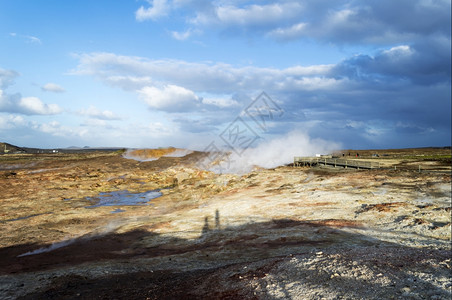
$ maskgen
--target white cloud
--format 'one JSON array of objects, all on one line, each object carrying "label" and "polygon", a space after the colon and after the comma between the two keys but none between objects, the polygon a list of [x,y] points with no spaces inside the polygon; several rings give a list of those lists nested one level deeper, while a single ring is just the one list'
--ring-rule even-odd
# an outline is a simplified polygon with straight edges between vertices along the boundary
[{"label": "white cloud", "polygon": [[196,108],[199,104],[200,100],[198,96],[192,91],[180,86],[172,85],[166,85],[162,88],[150,87],[144,87],[138,91],[140,98],[144,100],[148,104],[150,108],[172,112],[179,111],[183,111],[192,110]]},{"label": "white cloud", "polygon": [[85,137],[89,132],[89,130],[85,128],[74,128],[62,125],[62,124],[56,121],[52,121],[45,123],[39,123],[34,121],[30,122],[28,126],[33,130],[42,133],[57,137],[60,137],[72,142],[74,138]]},{"label": "white cloud", "polygon": [[[419,123],[424,122],[423,128],[432,128],[440,133],[445,124],[451,124],[447,98],[450,93],[450,83],[443,83],[445,79],[450,78],[450,70],[447,66],[447,60],[440,55],[432,55],[432,62],[422,61],[421,48],[402,43],[399,47],[393,45],[376,53],[375,57],[357,55],[336,64],[303,66],[296,65],[285,68],[246,66],[238,66],[217,62],[192,62],[168,59],[154,60],[141,57],[123,56],[107,53],[93,53],[79,55],[79,63],[73,74],[94,76],[107,84],[134,92],[154,110],[176,113],[170,116],[175,124],[179,124],[181,132],[197,134],[203,134],[217,130],[237,116],[237,108],[247,106],[260,91],[267,91],[271,97],[281,101],[280,105],[285,112],[283,120],[277,120],[278,125],[271,129],[281,131],[297,124],[316,124],[310,130],[317,135],[330,139],[337,135],[347,140],[350,145],[358,145],[371,131],[366,132],[366,127],[353,128],[343,124],[340,128],[330,125],[339,120],[347,120],[367,123],[372,122],[392,124],[393,119],[410,120],[417,119]],[[426,81],[425,86],[419,86],[413,81],[409,80],[418,73],[424,75],[433,74],[436,81]],[[372,142],[374,146],[381,146],[385,138]],[[427,101],[436,101],[434,105],[427,105]],[[436,72],[448,68],[448,73]],[[430,82],[443,84],[427,86]],[[445,132],[451,132],[446,128],[436,138]],[[353,139],[352,134],[359,138]]]},{"label": "white cloud", "polygon": [[20,99],[16,106],[16,112],[28,115],[50,115],[62,113],[62,109],[56,104],[46,104],[42,102],[39,98],[35,97],[25,97]]},{"label": "white cloud", "polygon": [[268,33],[268,35],[277,39],[286,40],[294,39],[298,38],[304,34],[306,34],[306,30],[307,24],[305,23],[298,23],[296,24],[291,25],[293,26],[282,28],[278,28],[273,30]]},{"label": "white cloud", "polygon": [[19,75],[16,71],[0,69],[0,112],[18,113],[26,115],[52,115],[61,113],[62,109],[56,104],[46,104],[42,102],[39,98],[35,97],[22,97],[20,93],[13,94],[9,94],[5,93],[3,89],[9,87],[13,82],[14,78]]},{"label": "white cloud", "polygon": [[26,122],[22,116],[13,115],[9,114],[10,115],[0,115],[0,130],[10,129],[15,128],[22,126],[24,126]]},{"label": "white cloud", "polygon": [[172,31],[171,34],[174,39],[181,41],[187,40],[192,34],[192,31],[190,30],[189,30],[182,32]]},{"label": "white cloud", "polygon": [[147,134],[150,134],[154,136],[170,136],[175,133],[175,130],[170,126],[162,124],[164,123],[158,122],[152,122],[142,127],[144,128],[141,128],[147,132]]},{"label": "white cloud", "polygon": [[134,90],[139,89],[144,86],[149,86],[154,84],[154,82],[151,77],[147,76],[130,76],[114,75],[112,76],[107,76],[106,75],[105,80],[108,84],[116,87],[120,87],[125,90]]},{"label": "white cloud", "polygon": [[102,111],[93,106],[89,106],[87,109],[83,109],[78,112],[81,115],[100,120],[119,120],[122,119],[111,111],[107,110]]},{"label": "white cloud", "polygon": [[[80,62],[77,68],[71,73],[83,75],[89,74],[98,77],[107,83],[127,90],[140,89],[146,86],[159,86],[167,84],[174,84],[196,92],[201,92],[230,94],[240,91],[258,91],[275,89],[280,90],[285,89],[289,85],[293,88],[300,89],[307,84],[296,87],[293,82],[310,83],[309,89],[315,89],[317,85],[323,86],[332,82],[328,77],[334,65],[295,66],[285,69],[250,67],[235,67],[231,65],[222,63],[195,63],[178,60],[151,60],[139,57],[121,56],[110,53],[92,53],[79,56]],[[316,78],[309,81],[310,77]]]},{"label": "white cloud", "polygon": [[26,38],[28,42],[38,44],[42,44],[41,40],[37,37],[33,36],[24,36],[24,38]]},{"label": "white cloud", "polygon": [[[312,38],[318,40],[341,44],[347,43],[370,44],[376,43],[386,45],[398,42],[405,42],[421,38],[427,35],[442,35],[450,37],[450,14],[451,6],[450,1],[427,1],[423,0],[401,1],[385,0],[366,2],[342,0],[327,3],[323,1],[295,1],[289,0],[279,1],[207,1],[175,0],[171,1],[157,0],[148,0],[150,8],[141,7],[136,13],[137,20],[155,19],[159,17],[179,10],[186,18],[186,23],[194,26],[194,30],[213,29],[226,30],[233,33],[244,32],[253,35],[260,34],[280,40],[291,40],[301,38]],[[187,38],[188,32],[174,32],[173,38]]]},{"label": "white cloud", "polygon": [[65,92],[65,89],[59,85],[54,83],[48,83],[41,87],[41,88],[43,91],[59,93]]},{"label": "white cloud", "polygon": [[224,24],[237,25],[263,25],[294,17],[302,8],[300,4],[296,2],[290,2],[288,3],[278,3],[266,5],[250,5],[243,8],[232,6],[221,6],[217,7],[217,15],[220,22]]},{"label": "white cloud", "polygon": [[292,1],[294,2],[276,3],[268,4],[264,5],[254,4],[247,5],[243,7],[239,7],[231,4],[213,3],[213,10],[201,10],[196,12],[196,17],[190,20],[190,23],[198,25],[209,25],[216,24],[222,26],[230,26],[234,27],[243,26],[266,26],[273,25],[281,21],[285,22],[296,17],[302,10],[304,8],[299,2]]},{"label": "white cloud", "polygon": [[149,19],[154,20],[158,19],[160,17],[167,15],[167,14],[170,9],[170,7],[166,0],[155,0],[151,1],[148,1],[151,6],[152,7],[146,8],[142,6],[136,11],[135,15],[137,20],[140,21],[144,21]]},{"label": "white cloud", "polygon": [[42,42],[38,37],[30,35],[26,35],[18,34],[14,32],[12,32],[8,34],[14,38],[19,38],[23,40],[25,40],[26,43],[30,43],[37,44],[41,45],[42,43]]},{"label": "white cloud", "polygon": [[26,115],[51,115],[61,113],[62,109],[58,105],[54,104],[46,104],[42,102],[39,98],[35,97],[21,97],[20,94],[10,95],[6,94],[0,89],[0,112],[20,113]]},{"label": "white cloud", "polygon": [[232,99],[218,98],[203,98],[202,101],[203,104],[212,105],[221,108],[236,107],[240,107],[240,105],[237,101]]},{"label": "white cloud", "polygon": [[301,66],[299,65],[291,67],[284,69],[284,71],[285,75],[290,76],[328,76],[333,68],[334,68],[334,64],[319,64],[321,65]]},{"label": "white cloud", "polygon": [[414,52],[414,50],[409,47],[411,46],[406,45],[403,45],[399,46],[393,47],[388,50],[384,50],[382,53],[387,55],[394,56],[409,56],[413,54]]},{"label": "white cloud", "polygon": [[19,76],[19,73],[15,71],[11,70],[7,70],[0,68],[0,89],[4,89],[13,84],[15,78]]},{"label": "white cloud", "polygon": [[90,119],[86,119],[82,124],[80,124],[81,126],[92,127],[106,127],[104,128],[110,129],[115,128],[109,124],[106,120],[100,119],[96,119],[88,118]]},{"label": "white cloud", "polygon": [[61,134],[61,125],[59,122],[55,121],[52,121],[48,123],[37,124],[39,123],[33,123],[32,126],[35,130],[38,130],[45,133],[56,134],[56,135]]}]

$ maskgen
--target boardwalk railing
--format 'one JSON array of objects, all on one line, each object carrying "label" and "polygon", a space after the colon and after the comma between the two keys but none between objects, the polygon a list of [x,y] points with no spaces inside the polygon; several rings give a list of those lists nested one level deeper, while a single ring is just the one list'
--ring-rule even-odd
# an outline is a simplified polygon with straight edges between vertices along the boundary
[{"label": "boardwalk railing", "polygon": [[294,166],[308,166],[323,165],[327,165],[337,167],[364,169],[376,169],[380,168],[380,163],[378,162],[367,161],[355,160],[340,159],[332,158],[324,158],[302,157],[294,157]]}]

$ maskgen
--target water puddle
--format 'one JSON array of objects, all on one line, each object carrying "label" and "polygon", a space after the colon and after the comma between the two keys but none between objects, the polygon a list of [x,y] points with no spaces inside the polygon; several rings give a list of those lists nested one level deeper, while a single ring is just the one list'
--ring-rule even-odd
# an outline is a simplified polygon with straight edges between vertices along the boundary
[{"label": "water puddle", "polygon": [[[129,206],[144,205],[148,205],[150,200],[160,197],[162,194],[159,189],[155,189],[157,190],[153,190],[141,193],[132,193],[127,190],[123,190],[111,192],[105,192],[99,193],[99,197],[89,197],[86,199],[90,201],[94,204],[85,208],[92,208],[104,206]],[[122,212],[125,210],[117,209],[111,213],[117,213]]]}]

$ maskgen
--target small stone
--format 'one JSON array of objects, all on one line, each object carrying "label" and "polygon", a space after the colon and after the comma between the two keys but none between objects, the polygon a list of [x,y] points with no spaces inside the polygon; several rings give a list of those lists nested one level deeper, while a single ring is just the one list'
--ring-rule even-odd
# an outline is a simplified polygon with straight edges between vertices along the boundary
[{"label": "small stone", "polygon": [[384,274],[380,273],[375,276],[379,277],[382,277],[383,275]]},{"label": "small stone", "polygon": [[412,290],[408,287],[404,287],[403,289],[402,287],[402,292],[406,293],[410,293],[411,291]]}]

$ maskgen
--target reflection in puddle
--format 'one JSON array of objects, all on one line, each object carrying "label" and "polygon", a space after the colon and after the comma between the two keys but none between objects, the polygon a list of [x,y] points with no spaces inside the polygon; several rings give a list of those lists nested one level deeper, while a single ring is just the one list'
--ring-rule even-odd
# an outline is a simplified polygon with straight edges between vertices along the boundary
[{"label": "reflection in puddle", "polygon": [[[94,204],[85,208],[92,208],[104,206],[119,206],[142,205],[147,205],[150,200],[160,197],[162,194],[159,189],[155,190],[140,193],[132,193],[127,190],[116,191],[112,192],[105,192],[99,193],[99,197],[89,197],[86,199],[96,204]],[[117,210],[113,213],[122,212],[123,210]]]},{"label": "reflection in puddle", "polygon": [[111,213],[119,213],[124,212],[126,211],[120,208],[115,209],[117,210],[111,211]]}]

